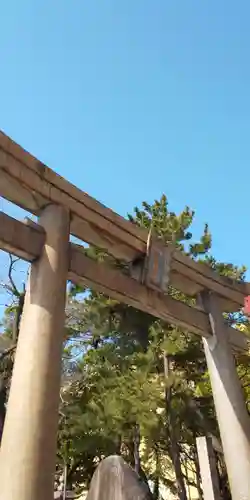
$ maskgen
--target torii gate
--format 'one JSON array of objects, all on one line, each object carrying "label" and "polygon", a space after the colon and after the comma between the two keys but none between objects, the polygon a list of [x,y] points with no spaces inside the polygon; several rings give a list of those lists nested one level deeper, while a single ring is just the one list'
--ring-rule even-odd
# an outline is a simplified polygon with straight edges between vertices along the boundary
[{"label": "torii gate", "polygon": [[[232,350],[247,350],[247,340],[243,333],[224,325],[222,311],[236,311],[244,305],[245,297],[250,294],[250,284],[237,282],[221,277],[204,264],[197,263],[174,248],[165,247],[157,240],[149,239],[146,230],[135,226],[99,203],[45,166],[0,131],[0,195],[39,217],[39,224],[30,221],[20,222],[0,212],[0,248],[32,263],[22,318],[0,455],[0,485],[1,497],[5,500],[52,500],[56,448],[62,348],[64,324],[65,294],[67,279],[79,284],[88,285],[120,301],[202,336],[212,387],[215,405],[233,500],[246,500],[250,498],[250,423],[234,361]],[[116,258],[132,263],[130,276],[104,263],[100,264],[85,256],[81,246],[69,243],[70,234],[106,250]],[[168,283],[191,297],[199,296],[199,306],[191,307],[166,295]]]}]

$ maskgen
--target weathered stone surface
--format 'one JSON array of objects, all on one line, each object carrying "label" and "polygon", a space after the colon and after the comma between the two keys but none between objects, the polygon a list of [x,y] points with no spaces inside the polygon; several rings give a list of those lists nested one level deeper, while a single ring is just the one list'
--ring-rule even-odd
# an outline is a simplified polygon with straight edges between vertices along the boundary
[{"label": "weathered stone surface", "polygon": [[110,456],[102,461],[94,473],[87,498],[87,500],[151,500],[151,493],[147,486],[127,463],[119,456]]}]

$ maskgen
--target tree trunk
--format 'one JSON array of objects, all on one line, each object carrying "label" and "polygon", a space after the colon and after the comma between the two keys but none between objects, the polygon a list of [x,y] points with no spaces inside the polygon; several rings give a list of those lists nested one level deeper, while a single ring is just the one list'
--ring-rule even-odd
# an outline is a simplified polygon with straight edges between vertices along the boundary
[{"label": "tree trunk", "polygon": [[154,500],[159,500],[159,496],[160,490],[159,492],[160,480],[159,461],[159,455],[157,445],[156,445],[154,449],[155,453],[155,468],[154,481],[153,496]]},{"label": "tree trunk", "polygon": [[223,458],[221,461],[217,454],[217,470],[221,495],[223,500],[232,500],[232,499],[228,483],[227,473],[226,470],[225,465],[223,462]]},{"label": "tree trunk", "polygon": [[155,500],[159,500],[159,478],[160,477],[156,476],[154,481],[153,494],[153,499]]},{"label": "tree trunk", "polygon": [[[1,355],[1,359],[2,359],[8,356],[13,356],[18,338],[21,318],[23,310],[25,294],[25,288],[24,291],[19,295],[18,300],[18,304],[15,312],[12,333],[12,340],[14,345],[4,351]],[[0,444],[1,442],[5,419],[6,411],[6,407],[8,396],[8,382],[1,377],[0,384]],[[11,367],[14,365],[11,363]],[[11,370],[12,372],[12,367]]]},{"label": "tree trunk", "polygon": [[[126,443],[124,442],[125,445],[128,450],[129,454],[129,458],[127,460],[132,466],[135,470],[135,466],[134,447],[134,436],[132,441],[132,439]],[[140,464],[139,473],[138,473],[141,479],[146,485],[148,489],[149,495],[149,496],[152,500],[152,496],[150,488],[148,483],[148,479],[146,474],[141,464],[141,460],[140,459]]]},{"label": "tree trunk", "polygon": [[117,455],[121,455],[121,454],[122,438],[120,434],[115,440],[115,454]]},{"label": "tree trunk", "polygon": [[180,453],[178,443],[176,437],[171,406],[172,394],[171,387],[168,386],[167,381],[169,377],[170,373],[170,365],[168,357],[166,352],[164,352],[164,374],[166,383],[165,394],[166,415],[167,419],[168,428],[167,430],[169,434],[170,443],[171,457],[175,473],[176,479],[176,483],[179,500],[188,500],[187,497],[186,489],[182,471],[181,466]]},{"label": "tree trunk", "polygon": [[145,484],[148,490],[148,494],[150,499],[153,500],[152,494],[150,489],[147,476],[145,472],[141,466],[140,468],[139,475],[141,479]]},{"label": "tree trunk", "polygon": [[15,313],[14,321],[13,326],[13,336],[12,334],[13,342],[16,343],[19,335],[20,323],[23,311],[24,306],[25,294],[25,287],[23,291],[24,292],[21,292],[18,298],[18,304]]},{"label": "tree trunk", "polygon": [[141,466],[140,461],[140,426],[137,424],[135,424],[134,433],[134,467],[135,471],[139,476]]},{"label": "tree trunk", "polygon": [[197,454],[198,453],[194,452],[194,460],[196,475],[196,482],[198,494],[198,498],[199,500],[203,500],[203,491],[201,485],[201,480],[199,464]]}]

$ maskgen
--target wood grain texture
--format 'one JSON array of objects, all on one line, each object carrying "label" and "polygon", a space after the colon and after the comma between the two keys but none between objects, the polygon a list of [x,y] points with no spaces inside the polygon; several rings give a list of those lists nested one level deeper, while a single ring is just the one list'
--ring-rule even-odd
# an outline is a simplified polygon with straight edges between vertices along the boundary
[{"label": "wood grain texture", "polygon": [[[140,255],[145,255],[146,251],[148,234],[146,230],[131,223],[97,201],[67,181],[40,162],[0,131],[0,195],[34,214],[38,214],[48,203],[55,203],[67,207],[71,212],[71,234],[84,241],[102,248],[118,259],[129,261]],[[173,253],[170,281],[173,286],[188,295],[195,296],[204,289],[212,290],[217,294],[224,311],[236,311],[244,305],[244,299],[250,292],[250,284],[237,282],[220,276],[204,264],[197,263],[176,249]]]},{"label": "wood grain texture", "polygon": [[[91,287],[96,290],[140,310],[148,313],[169,323],[175,324],[190,332],[206,337],[211,337],[211,328],[208,316],[201,308],[194,308],[174,299],[170,296],[161,294],[146,287],[132,278],[124,274],[119,270],[111,267],[104,263],[98,263],[84,255],[83,251],[77,245],[71,244],[71,253],[69,279],[78,284]],[[225,327],[229,340],[235,350],[247,350],[247,343],[246,336],[241,332],[229,327]]]},{"label": "wood grain texture", "polygon": [[[3,435],[1,444],[0,469],[1,497],[7,500],[41,500],[53,498],[54,480],[53,475],[55,464],[59,398],[61,379],[61,364],[64,335],[65,307],[65,297],[68,268],[69,234],[69,213],[64,207],[50,205],[46,208],[40,218],[40,224],[44,229],[43,233],[39,230],[36,236],[46,235],[40,258],[32,263],[27,286],[16,352]],[[34,225],[21,228],[34,232]],[[19,471],[14,477],[11,469]]]},{"label": "wood grain texture", "polygon": [[14,158],[15,158],[28,168],[50,184],[55,186],[61,191],[70,195],[73,199],[77,200],[85,206],[124,230],[128,233],[140,239],[144,242],[144,230],[137,227],[96,200],[69,182],[42,163],[16,143],[10,138],[2,132],[0,130],[0,148]]},{"label": "wood grain texture", "polygon": [[[26,209],[33,212],[43,208],[48,202],[57,203],[70,209],[75,218],[74,231],[77,231],[77,219],[82,219],[91,224],[99,230],[100,234],[105,233],[116,240],[117,244],[120,240],[126,247],[130,246],[133,250],[133,257],[136,253],[145,251],[145,244],[143,238],[139,236],[145,232],[98,202],[85,193],[80,190],[41,163],[8,138],[2,133],[0,133],[0,160],[1,178],[2,173],[13,178],[20,183],[21,186],[31,191],[34,196],[38,195],[37,206],[30,206],[30,199],[27,203]],[[20,194],[9,192],[5,195],[5,186],[0,183],[0,194],[15,203],[20,203],[16,199]],[[86,240],[89,235],[75,234],[75,236],[85,239],[88,243],[100,244],[100,236],[98,242]]]},{"label": "wood grain texture", "polygon": [[[173,258],[173,270],[176,270],[180,274],[188,278],[193,282],[201,286],[202,288],[211,289],[217,294],[228,299],[228,300],[236,304],[242,305],[243,296],[246,296],[248,289],[247,284],[238,282],[222,276],[212,270],[207,264],[194,261],[184,254],[179,251],[175,250]],[[197,289],[195,289],[193,293],[197,294]]]},{"label": "wood grain texture", "polygon": [[[175,324],[191,332],[207,337],[211,335],[210,323],[207,314],[200,308],[194,308],[174,299],[167,295],[162,294],[148,288],[129,276],[122,273],[119,269],[109,266],[105,263],[98,263],[84,255],[82,246],[70,244],[69,279],[78,284],[88,286],[109,296],[167,322]],[[44,243],[45,235],[41,227],[34,222],[29,220],[25,223],[16,220],[3,213],[0,213],[0,248],[30,262],[39,257]],[[225,328],[234,350],[247,350],[247,342],[244,334],[232,328]]]},{"label": "wood grain texture", "polygon": [[41,253],[45,239],[45,233],[39,229],[38,225],[31,226],[16,220],[2,212],[0,212],[0,249],[13,254],[18,257],[30,262],[34,261]]}]

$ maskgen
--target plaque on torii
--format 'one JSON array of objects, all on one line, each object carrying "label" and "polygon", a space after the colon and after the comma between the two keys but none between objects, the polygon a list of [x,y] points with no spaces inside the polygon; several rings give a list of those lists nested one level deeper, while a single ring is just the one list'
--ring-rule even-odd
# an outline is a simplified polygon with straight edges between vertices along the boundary
[{"label": "plaque on torii", "polygon": [[172,248],[166,246],[159,238],[154,238],[151,229],[148,236],[146,254],[141,258],[137,259],[131,264],[130,271],[132,277],[148,287],[162,293],[167,293],[169,284]]}]

